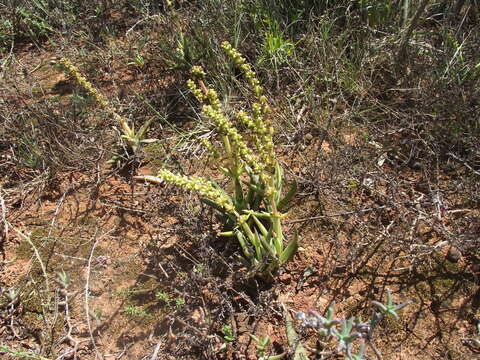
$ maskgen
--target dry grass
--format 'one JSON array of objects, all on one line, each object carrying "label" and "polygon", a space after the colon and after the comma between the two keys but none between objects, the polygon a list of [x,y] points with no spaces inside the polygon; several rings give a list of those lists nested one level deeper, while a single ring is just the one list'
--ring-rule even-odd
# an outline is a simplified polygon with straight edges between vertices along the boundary
[{"label": "dry grass", "polygon": [[[6,358],[20,358],[27,354],[50,359],[126,358],[131,359],[257,359],[255,348],[248,334],[269,335],[272,341],[271,353],[293,355],[285,334],[282,304],[292,311],[318,310],[321,314],[335,300],[339,316],[369,315],[370,301],[384,299],[386,288],[393,290],[395,301],[412,300],[398,322],[386,321],[378,330],[374,342],[385,359],[473,359],[480,350],[475,342],[479,320],[479,176],[480,172],[479,119],[478,9],[475,2],[429,2],[407,38],[405,60],[399,61],[398,52],[410,23],[400,24],[401,10],[394,6],[384,11],[390,1],[367,2],[370,10],[353,1],[334,2],[249,0],[240,3],[176,1],[172,7],[141,2],[101,2],[99,9],[64,0],[59,8],[42,1],[0,7],[1,19],[14,19],[13,25],[0,21],[2,51],[0,97],[0,348]],[[132,182],[132,175],[148,175],[163,167],[188,175],[213,176],[197,137],[211,135],[185,85],[191,65],[203,65],[231,111],[246,107],[252,99],[222,55],[219,44],[228,39],[254,64],[272,104],[278,158],[286,170],[287,183],[295,179],[300,186],[285,223],[287,235],[299,231],[302,249],[272,285],[244,276],[248,273],[236,259],[238,247],[215,236],[220,227],[214,213],[184,191],[165,185],[158,187]],[[125,154],[113,121],[92,99],[50,63],[51,58],[68,57],[136,128],[154,118],[148,137],[160,140],[143,148],[133,159]],[[320,347],[313,333],[298,330],[303,343],[310,351]],[[119,169],[106,163],[115,153],[125,157]],[[334,345],[327,344],[318,358],[333,359]],[[234,341],[225,340],[225,324],[233,328]],[[69,276],[68,286],[58,281],[62,270]],[[7,356],[2,345],[18,352]],[[409,10],[412,20],[418,7]],[[28,236],[31,244],[14,230]]]}]

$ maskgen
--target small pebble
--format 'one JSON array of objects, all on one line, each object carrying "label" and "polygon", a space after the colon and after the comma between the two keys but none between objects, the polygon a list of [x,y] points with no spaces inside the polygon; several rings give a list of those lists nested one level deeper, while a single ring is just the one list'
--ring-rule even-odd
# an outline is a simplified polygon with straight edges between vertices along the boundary
[{"label": "small pebble", "polygon": [[291,278],[292,278],[290,274],[286,273],[285,273],[281,275],[280,274],[279,278],[281,282],[288,284],[291,282]]},{"label": "small pebble", "polygon": [[461,258],[462,257],[462,253],[456,248],[455,247],[451,247],[448,251],[446,258],[447,260],[454,263],[458,262]]}]

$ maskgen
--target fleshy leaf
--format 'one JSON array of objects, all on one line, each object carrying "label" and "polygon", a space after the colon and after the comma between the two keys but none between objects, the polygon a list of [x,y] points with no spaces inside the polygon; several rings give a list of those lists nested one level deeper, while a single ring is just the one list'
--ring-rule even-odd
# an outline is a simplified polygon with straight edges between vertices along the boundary
[{"label": "fleshy leaf", "polygon": [[223,214],[226,214],[225,209],[216,203],[209,199],[203,198],[200,199],[200,200],[207,205],[212,207],[217,210]]},{"label": "fleshy leaf", "polygon": [[293,356],[293,360],[308,360],[308,356],[306,350],[303,345],[299,340],[299,338],[295,330],[294,326],[294,322],[292,318],[287,309],[283,305],[284,309],[284,315],[286,327],[286,333],[288,342],[290,346],[295,348],[294,354]]},{"label": "fleshy leaf", "polygon": [[295,180],[290,187],[289,191],[288,192],[283,199],[282,199],[277,203],[277,207],[279,211],[283,211],[286,206],[291,200],[295,194],[297,190],[297,184]]},{"label": "fleshy leaf", "polygon": [[255,222],[258,228],[264,237],[266,237],[268,233],[267,229],[265,227],[257,217],[253,214],[251,214],[251,215]]},{"label": "fleshy leaf", "polygon": [[283,264],[291,260],[296,253],[298,248],[298,233],[296,233],[294,237],[290,242],[288,245],[284,250],[280,256],[280,264]]}]

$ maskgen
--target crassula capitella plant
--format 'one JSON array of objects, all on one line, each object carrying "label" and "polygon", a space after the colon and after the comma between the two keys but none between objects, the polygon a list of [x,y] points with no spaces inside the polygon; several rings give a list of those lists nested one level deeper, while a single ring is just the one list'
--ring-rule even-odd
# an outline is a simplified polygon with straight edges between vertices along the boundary
[{"label": "crassula capitella plant", "polygon": [[[218,92],[206,86],[206,74],[200,66],[193,67],[191,71],[192,78],[186,83],[201,105],[203,116],[211,120],[219,137],[202,141],[221,171],[231,182],[231,186],[226,187],[229,191],[222,189],[216,182],[205,178],[175,174],[166,169],[160,170],[156,176],[139,176],[135,178],[157,183],[164,181],[198,193],[204,202],[220,212],[225,223],[225,230],[220,236],[237,239],[241,247],[242,253],[241,259],[249,268],[252,274],[260,274],[270,277],[283,265],[293,257],[297,250],[298,242],[297,235],[288,242],[282,228],[282,220],[286,216],[284,209],[295,193],[296,185],[292,185],[283,197],[283,169],[276,158],[273,140],[273,129],[267,121],[270,108],[255,73],[240,53],[227,42],[223,42],[222,48],[246,80],[254,98],[251,113],[240,111],[228,117],[220,102]],[[247,130],[241,133],[235,124],[239,124]]]},{"label": "crassula capitella plant", "polygon": [[[84,77],[81,74],[75,65],[67,58],[61,58],[58,63],[66,73],[70,75],[74,81],[84,89],[100,106],[104,110],[111,116],[112,116],[119,126],[122,134],[121,136],[124,140],[130,153],[135,154],[141,145],[154,142],[157,140],[155,139],[146,139],[145,136],[152,120],[148,120],[142,125],[138,131],[135,131],[133,124],[129,125],[127,120],[116,112],[115,110],[104,96]],[[118,156],[114,156],[110,162],[115,162],[118,158]]]}]

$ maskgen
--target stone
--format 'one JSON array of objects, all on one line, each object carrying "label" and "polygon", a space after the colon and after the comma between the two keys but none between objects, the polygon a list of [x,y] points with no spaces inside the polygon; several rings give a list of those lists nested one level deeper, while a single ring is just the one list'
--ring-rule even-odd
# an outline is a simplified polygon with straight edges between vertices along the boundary
[{"label": "stone", "polygon": [[284,273],[279,276],[279,280],[284,283],[289,284],[291,282],[291,278],[292,278],[290,274],[288,273]]},{"label": "stone", "polygon": [[450,248],[447,253],[446,258],[449,261],[453,263],[454,263],[458,262],[461,258],[462,257],[462,253],[455,247],[450,247]]}]

